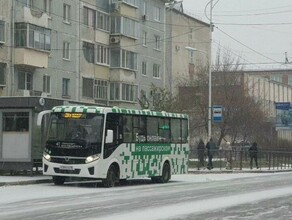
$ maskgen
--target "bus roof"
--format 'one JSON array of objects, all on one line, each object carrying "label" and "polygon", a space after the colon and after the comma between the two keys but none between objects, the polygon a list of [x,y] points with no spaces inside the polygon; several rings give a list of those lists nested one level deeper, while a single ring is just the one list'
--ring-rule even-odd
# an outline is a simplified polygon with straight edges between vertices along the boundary
[{"label": "bus roof", "polygon": [[57,106],[52,109],[52,112],[63,112],[84,113],[97,113],[101,114],[112,113],[118,113],[134,115],[141,115],[158,116],[156,117],[162,116],[166,117],[183,118],[188,118],[188,115],[184,114],[176,113],[170,113],[162,111],[162,112],[153,111],[147,110],[138,110],[130,109],[115,107],[111,107],[91,106],[85,106],[77,105],[69,106],[71,105],[65,106]]}]

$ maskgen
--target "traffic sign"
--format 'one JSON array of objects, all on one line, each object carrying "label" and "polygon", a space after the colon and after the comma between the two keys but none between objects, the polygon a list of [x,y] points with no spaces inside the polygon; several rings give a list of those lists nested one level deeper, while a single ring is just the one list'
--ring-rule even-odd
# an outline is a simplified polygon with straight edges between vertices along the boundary
[{"label": "traffic sign", "polygon": [[212,107],[213,113],[213,122],[222,122],[223,118],[223,107],[221,106],[214,106]]}]

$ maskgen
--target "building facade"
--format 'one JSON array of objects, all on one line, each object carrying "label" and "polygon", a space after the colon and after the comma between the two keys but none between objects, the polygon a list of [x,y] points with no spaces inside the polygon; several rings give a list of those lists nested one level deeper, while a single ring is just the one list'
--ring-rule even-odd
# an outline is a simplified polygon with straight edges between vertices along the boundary
[{"label": "building facade", "polygon": [[166,86],[172,94],[178,94],[178,86],[185,83],[187,81],[193,80],[196,76],[196,70],[198,66],[208,67],[210,56],[210,25],[184,13],[184,11],[181,4],[179,5],[171,5],[166,8],[166,52],[165,54],[167,79]]},{"label": "building facade", "polygon": [[0,0],[0,126],[0,161],[2,169],[26,168],[31,166],[34,159],[41,158],[42,150],[42,129],[35,126],[38,113],[43,110],[50,109],[54,106],[69,103],[116,106],[131,108],[140,108],[139,102],[140,94],[150,95],[151,84],[161,87],[165,85],[165,48],[164,44],[165,28],[165,4],[168,0],[85,0],[81,1],[77,0]]}]

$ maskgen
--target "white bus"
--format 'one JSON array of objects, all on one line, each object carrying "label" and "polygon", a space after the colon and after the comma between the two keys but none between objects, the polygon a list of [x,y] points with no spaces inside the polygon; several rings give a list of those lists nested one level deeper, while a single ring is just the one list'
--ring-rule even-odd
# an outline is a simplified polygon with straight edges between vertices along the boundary
[{"label": "white bus", "polygon": [[44,114],[50,113],[47,136],[43,156],[43,174],[51,176],[55,185],[60,185],[64,183],[67,177],[72,177],[89,178],[102,180],[105,187],[112,187],[122,180],[131,179],[139,177],[150,177],[153,182],[165,183],[169,181],[172,174],[182,174],[187,172],[188,164],[189,145],[188,130],[188,116],[184,114],[180,114],[163,112],[157,112],[146,110],[134,110],[115,107],[81,106],[57,106],[51,110],[40,113],[38,119],[38,125],[40,125]]}]

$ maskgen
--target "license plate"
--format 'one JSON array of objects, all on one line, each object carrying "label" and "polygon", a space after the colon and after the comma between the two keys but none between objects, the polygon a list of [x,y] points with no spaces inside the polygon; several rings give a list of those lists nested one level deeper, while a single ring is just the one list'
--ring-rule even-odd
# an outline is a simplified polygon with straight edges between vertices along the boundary
[{"label": "license plate", "polygon": [[60,169],[63,170],[73,170],[73,166],[60,166]]}]

